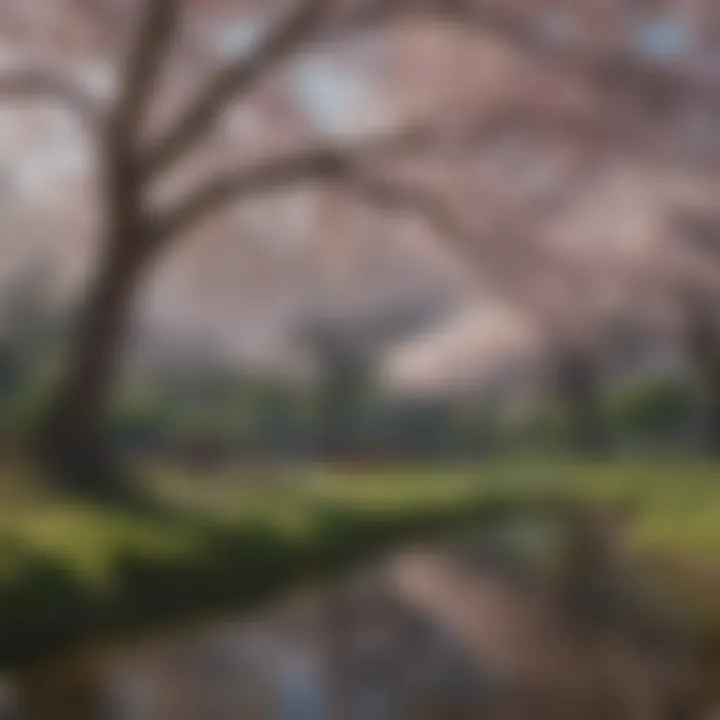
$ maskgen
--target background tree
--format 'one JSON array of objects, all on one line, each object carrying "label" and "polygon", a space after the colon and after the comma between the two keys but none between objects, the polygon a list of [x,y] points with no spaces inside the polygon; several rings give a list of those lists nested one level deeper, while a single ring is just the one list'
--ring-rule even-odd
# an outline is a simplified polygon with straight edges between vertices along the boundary
[{"label": "background tree", "polygon": [[667,261],[670,265],[666,278],[670,284],[670,291],[674,294],[680,317],[681,337],[686,349],[686,354],[696,380],[696,388],[703,419],[705,448],[711,456],[720,456],[720,324],[718,320],[718,309],[720,305],[718,290],[717,220],[711,212],[695,210],[692,214],[683,213],[676,218],[671,231],[675,232]]}]

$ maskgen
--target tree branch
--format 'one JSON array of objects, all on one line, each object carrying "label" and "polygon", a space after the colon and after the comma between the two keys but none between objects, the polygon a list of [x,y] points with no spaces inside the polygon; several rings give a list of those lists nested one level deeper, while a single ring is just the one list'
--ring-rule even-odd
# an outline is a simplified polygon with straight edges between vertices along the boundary
[{"label": "tree branch", "polygon": [[403,185],[378,177],[372,177],[348,166],[342,181],[345,188],[364,202],[380,209],[405,212],[415,215],[425,222],[444,239],[452,243],[454,249],[475,266],[482,257],[477,234],[463,224],[455,213],[433,192],[417,186]]},{"label": "tree branch", "polygon": [[[187,230],[209,214],[236,200],[303,181],[337,182],[363,202],[379,209],[406,212],[418,217],[458,252],[489,285],[506,288],[508,265],[513,260],[508,252],[502,252],[502,263],[488,261],[488,251],[497,251],[495,245],[479,242],[480,234],[462,222],[457,214],[432,190],[370,175],[363,168],[373,158],[387,158],[388,154],[402,154],[418,147],[427,147],[433,137],[426,131],[405,132],[358,144],[355,148],[339,148],[335,146],[323,146],[256,166],[248,170],[230,174],[204,185],[157,224],[153,242],[156,249]],[[493,137],[496,126],[491,123],[489,128]],[[527,252],[534,255],[534,249]]]},{"label": "tree branch", "polygon": [[160,172],[180,157],[207,133],[218,115],[223,111],[230,101],[247,93],[275,66],[292,54],[320,23],[326,10],[331,4],[331,0],[301,0],[298,6],[273,29],[259,46],[249,57],[238,60],[220,71],[201,94],[190,104],[189,108],[172,129],[148,151],[146,166],[147,172]]},{"label": "tree branch", "polygon": [[702,212],[678,211],[673,219],[674,224],[684,239],[697,249],[706,255],[709,261],[717,262],[720,257],[720,217],[708,212]]},{"label": "tree branch", "polygon": [[[567,283],[572,276],[580,288],[592,288],[592,274],[563,257],[562,253],[534,238],[538,223],[544,218],[563,211],[566,202],[559,201],[555,194],[522,224],[518,219],[519,211],[499,214],[491,206],[473,211],[486,213],[486,225],[482,230],[474,229],[462,221],[458,212],[454,210],[436,193],[425,188],[401,184],[368,174],[361,169],[347,166],[343,186],[362,201],[379,209],[406,212],[418,218],[434,231],[442,242],[447,245],[465,261],[477,280],[482,281],[485,292],[489,289],[497,296],[513,307],[540,312],[538,291],[529,280],[539,274],[543,276],[552,271],[557,282]],[[586,169],[581,167],[578,174],[574,173],[568,184],[571,188],[585,179]]]},{"label": "tree branch", "polygon": [[344,180],[349,175],[350,169],[369,160],[408,153],[428,144],[429,132],[422,128],[406,128],[400,131],[361,141],[349,146],[328,143],[261,162],[240,170],[218,175],[202,184],[156,222],[154,235],[156,243],[164,243],[176,235],[185,232],[208,215],[221,209],[230,203],[240,201],[248,197],[288,187],[301,182]]},{"label": "tree branch", "polygon": [[[344,145],[328,143],[260,162],[235,171],[230,171],[207,180],[156,221],[154,234],[158,243],[168,242],[175,234],[184,232],[210,214],[233,202],[307,181],[334,181],[347,182],[358,177],[358,173],[369,161],[406,156],[418,151],[439,150],[459,150],[476,154],[506,134],[515,131],[546,134],[553,133],[565,137],[570,133],[594,137],[600,132],[594,119],[583,114],[572,116],[545,106],[538,107],[526,102],[496,108],[451,136],[422,124]],[[388,186],[385,191],[390,200],[400,205],[403,198]],[[433,221],[439,228],[450,222],[439,213]],[[451,234],[459,234],[456,230],[446,227]],[[428,208],[435,206],[428,196]],[[406,198],[409,204],[415,198]]]},{"label": "tree branch", "polygon": [[679,66],[661,65],[635,55],[616,51],[596,52],[576,42],[550,44],[544,41],[531,24],[503,0],[372,0],[353,21],[369,27],[413,14],[429,16],[486,34],[501,41],[513,50],[588,91],[602,109],[601,116],[622,133],[626,132],[635,139],[642,138],[645,149],[653,141],[655,152],[668,156],[668,138],[662,136],[648,137],[649,126],[653,124],[655,131],[672,111],[686,103],[699,103],[715,111],[720,110],[720,83],[717,79]]},{"label": "tree branch", "polygon": [[374,0],[357,19],[367,26],[406,16],[411,13],[433,16],[441,20],[458,23],[464,27],[486,32],[535,60],[539,60],[553,68],[604,91],[622,92],[630,97],[645,93],[652,96],[663,94],[671,98],[698,96],[720,103],[720,85],[716,78],[708,79],[676,66],[663,66],[624,52],[595,52],[587,49],[584,45],[570,42],[550,44],[525,20],[503,0],[490,1],[466,0]]},{"label": "tree branch", "polygon": [[101,122],[102,113],[95,100],[77,84],[68,78],[59,73],[44,69],[25,68],[6,72],[0,75],[0,97],[6,97],[39,100],[49,100],[67,108],[73,113],[85,128],[91,130],[94,135],[98,132]]},{"label": "tree branch", "polygon": [[173,38],[179,21],[180,9],[180,0],[144,0],[135,43],[126,62],[125,76],[122,85],[122,94],[113,121],[114,137],[118,144],[127,148],[135,142],[140,132],[144,114],[151,99],[153,88]]},{"label": "tree branch", "polygon": [[528,281],[528,266],[535,272],[546,272],[558,259],[537,242],[521,242],[515,222],[504,218],[481,230],[464,223],[460,217],[436,192],[420,187],[400,184],[360,172],[346,174],[343,186],[362,202],[380,210],[404,212],[416,217],[434,232],[441,243],[457,255],[468,267],[475,281],[482,285],[483,292],[490,292],[509,306],[526,313],[529,307],[537,313],[539,300]]},{"label": "tree branch", "polygon": [[104,30],[108,30],[114,27],[121,18],[121,13],[119,13],[112,0],[75,0],[78,12],[82,12],[85,17],[90,16],[95,24]]}]

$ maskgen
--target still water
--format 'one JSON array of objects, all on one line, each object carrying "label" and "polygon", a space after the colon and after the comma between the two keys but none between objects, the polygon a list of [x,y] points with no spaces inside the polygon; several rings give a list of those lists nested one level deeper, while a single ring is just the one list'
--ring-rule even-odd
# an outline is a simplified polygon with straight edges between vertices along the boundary
[{"label": "still water", "polygon": [[35,674],[0,683],[1,720],[239,720],[459,720],[481,718],[516,720],[626,718],[636,720],[669,718],[669,694],[679,679],[678,667],[634,642],[623,631],[581,632],[571,629],[551,584],[540,580],[512,555],[487,552],[489,545],[475,541],[471,544],[409,548],[346,579],[318,588],[304,589],[251,616],[244,615],[79,659],[67,659]]}]

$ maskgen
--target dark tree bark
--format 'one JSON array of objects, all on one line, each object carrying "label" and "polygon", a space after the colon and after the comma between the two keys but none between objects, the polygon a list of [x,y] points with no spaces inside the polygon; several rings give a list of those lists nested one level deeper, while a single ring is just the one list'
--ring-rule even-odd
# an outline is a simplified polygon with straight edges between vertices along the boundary
[{"label": "dark tree bark", "polygon": [[108,426],[111,394],[122,356],[122,346],[130,320],[133,298],[144,264],[144,254],[125,245],[126,238],[118,236],[117,229],[113,229],[98,275],[89,290],[83,305],[85,312],[81,318],[72,352],[57,394],[40,428],[39,447],[41,463],[65,484],[86,491],[96,490],[102,494],[116,487],[121,478],[119,467],[112,457]]},{"label": "dark tree bark", "polygon": [[588,351],[573,345],[564,345],[557,350],[555,360],[556,384],[569,434],[571,447],[578,455],[588,457],[602,457],[608,454],[610,447],[608,430],[603,417],[602,402],[602,390],[599,371],[596,361]]},{"label": "dark tree bark", "polygon": [[55,399],[40,427],[38,447],[41,462],[63,484],[94,494],[104,495],[121,487],[121,472],[111,455],[108,434],[109,404],[131,311],[135,288],[152,246],[151,224],[145,211],[146,179],[142,172],[139,144],[146,112],[179,22],[180,6],[176,0],[147,0],[141,9],[134,41],[124,65],[121,90],[117,103],[105,117],[97,119],[97,142],[103,180],[104,220],[105,228],[100,247],[100,264],[83,304],[83,312],[71,355]]},{"label": "dark tree bark", "polygon": [[361,450],[358,434],[358,424],[364,398],[369,386],[369,369],[364,359],[336,357],[327,357],[325,362],[320,393],[321,453],[323,457],[332,460],[345,460],[356,457]]},{"label": "dark tree bark", "polygon": [[689,355],[695,370],[699,388],[703,419],[704,446],[710,456],[720,459],[720,327],[713,307],[699,300],[686,303],[687,323],[687,339]]}]

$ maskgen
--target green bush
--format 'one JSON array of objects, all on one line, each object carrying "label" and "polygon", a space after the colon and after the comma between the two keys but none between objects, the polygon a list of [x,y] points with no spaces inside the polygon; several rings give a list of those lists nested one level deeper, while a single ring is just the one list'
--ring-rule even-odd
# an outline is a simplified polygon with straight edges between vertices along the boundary
[{"label": "green bush", "polygon": [[665,441],[673,439],[680,440],[687,432],[692,423],[695,403],[690,385],[679,380],[663,379],[634,386],[613,398],[610,403],[609,414],[611,422],[620,431],[639,439]]}]

